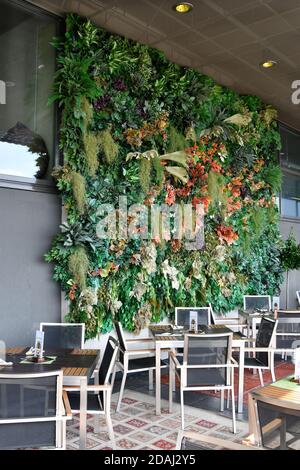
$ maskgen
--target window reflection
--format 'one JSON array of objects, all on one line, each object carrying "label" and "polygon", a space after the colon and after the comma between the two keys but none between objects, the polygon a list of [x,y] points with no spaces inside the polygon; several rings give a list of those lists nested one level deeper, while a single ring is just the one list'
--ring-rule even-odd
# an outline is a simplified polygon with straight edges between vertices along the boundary
[{"label": "window reflection", "polygon": [[46,105],[51,91],[55,67],[55,50],[49,43],[56,34],[57,24],[53,17],[37,14],[29,9],[18,6],[5,0],[1,2],[0,33],[0,81],[4,87],[4,91],[0,100],[0,174],[32,179],[50,179],[54,155],[54,107]]}]

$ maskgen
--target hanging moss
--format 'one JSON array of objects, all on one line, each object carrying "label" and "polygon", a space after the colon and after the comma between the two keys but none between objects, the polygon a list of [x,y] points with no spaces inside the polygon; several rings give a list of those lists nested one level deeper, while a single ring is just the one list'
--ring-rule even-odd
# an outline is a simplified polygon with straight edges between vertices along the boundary
[{"label": "hanging moss", "polygon": [[167,152],[170,153],[182,150],[184,150],[187,146],[186,138],[182,134],[177,131],[177,129],[172,126],[170,126],[169,133],[169,143],[168,147]]},{"label": "hanging moss", "polygon": [[146,158],[142,158],[140,161],[140,172],[139,176],[140,180],[140,185],[145,194],[149,191],[151,180],[151,161]]},{"label": "hanging moss", "polygon": [[265,227],[266,218],[266,212],[264,208],[260,207],[254,209],[252,215],[253,231],[254,237],[259,238],[260,237]]},{"label": "hanging moss", "polygon": [[78,284],[81,290],[86,289],[86,279],[89,268],[89,259],[86,252],[85,248],[80,246],[81,247],[76,247],[74,252],[70,255],[68,265],[69,271]]},{"label": "hanging moss", "polygon": [[112,164],[116,159],[118,155],[119,151],[119,147],[114,140],[109,129],[107,129],[99,133],[98,141],[100,148],[102,151],[108,164]]},{"label": "hanging moss", "polygon": [[281,190],[282,180],[282,175],[281,170],[279,166],[269,166],[271,167],[266,167],[263,172],[263,177],[264,181],[270,185],[273,192],[278,192]]},{"label": "hanging moss", "polygon": [[157,157],[155,157],[152,161],[153,168],[155,172],[156,176],[156,181],[159,187],[162,188],[163,182],[164,172],[164,168],[162,164],[161,165],[161,160]]},{"label": "hanging moss", "polygon": [[86,203],[86,181],[84,177],[79,173],[73,172],[71,177],[73,193],[74,198],[76,202],[76,206],[78,211],[80,215],[83,215],[85,211]]},{"label": "hanging moss", "polygon": [[209,173],[208,180],[208,194],[210,197],[213,204],[215,204],[219,205],[219,203],[225,203],[226,199],[226,196],[224,190],[225,184],[224,177],[221,175],[212,171]]},{"label": "hanging moss", "polygon": [[83,113],[83,127],[85,131],[87,130],[92,121],[93,117],[93,108],[87,98],[82,98],[81,103],[81,110]]},{"label": "hanging moss", "polygon": [[85,152],[86,161],[88,169],[88,172],[91,177],[95,177],[97,171],[99,166],[98,156],[99,148],[99,141],[98,137],[94,134],[89,132],[86,132],[83,137]]}]

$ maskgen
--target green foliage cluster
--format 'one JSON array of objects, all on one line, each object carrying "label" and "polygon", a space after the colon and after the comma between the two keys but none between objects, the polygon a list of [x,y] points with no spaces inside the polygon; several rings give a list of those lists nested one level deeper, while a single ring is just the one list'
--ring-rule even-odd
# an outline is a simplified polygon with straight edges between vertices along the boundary
[{"label": "green foliage cluster", "polygon": [[[287,258],[294,257],[295,249],[290,256],[282,255],[275,196],[280,186],[280,172],[277,161],[280,140],[276,120],[276,111],[253,96],[241,96],[198,72],[172,63],[159,51],[99,29],[85,19],[70,13],[64,37],[53,41],[58,53],[58,67],[51,101],[57,101],[62,110],[62,120],[60,132],[60,148],[64,158],[64,167],[56,170],[55,174],[67,213],[67,219],[45,259],[54,263],[54,279],[60,283],[70,301],[69,320],[86,322],[88,339],[111,330],[113,319],[119,319],[126,329],[137,332],[151,321],[157,321],[166,316],[172,317],[176,306],[201,306],[211,302],[216,312],[228,312],[241,304],[244,293],[277,295],[282,279],[282,265],[287,266]],[[181,240],[144,240],[140,238],[103,240],[97,237],[98,209],[101,204],[111,204],[118,208],[119,196],[126,196],[129,204],[194,204],[201,201],[205,208],[205,245],[202,250],[189,251]]]},{"label": "green foliage cluster", "polygon": [[296,270],[300,269],[300,244],[297,244],[293,231],[292,230],[288,238],[284,243],[283,248],[281,252],[281,260],[282,266],[285,271]]}]

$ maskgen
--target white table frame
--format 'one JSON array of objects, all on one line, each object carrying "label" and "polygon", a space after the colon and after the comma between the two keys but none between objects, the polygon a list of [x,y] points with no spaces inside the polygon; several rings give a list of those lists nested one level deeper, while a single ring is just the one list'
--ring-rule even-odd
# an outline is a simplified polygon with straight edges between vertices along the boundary
[{"label": "white table frame", "polygon": [[[155,368],[156,380],[155,388],[156,396],[156,415],[159,416],[161,415],[161,352],[162,349],[168,349],[170,350],[184,347],[184,339],[174,339],[175,338],[168,340],[160,340],[157,338],[152,338],[155,343],[156,361],[156,370]],[[239,371],[238,397],[238,401],[237,412],[242,414],[243,410],[243,404],[244,382],[244,367],[245,347],[246,339],[239,339],[233,338],[232,343],[232,348],[235,348],[239,349],[239,363],[238,367]]]}]

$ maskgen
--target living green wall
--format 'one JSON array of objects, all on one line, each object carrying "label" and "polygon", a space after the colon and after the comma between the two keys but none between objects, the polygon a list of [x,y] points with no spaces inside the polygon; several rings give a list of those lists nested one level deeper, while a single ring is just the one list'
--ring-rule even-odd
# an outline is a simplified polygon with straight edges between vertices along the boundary
[{"label": "living green wall", "polygon": [[[165,316],[172,317],[176,306],[199,306],[211,303],[216,312],[227,312],[240,305],[244,294],[277,294],[282,278],[280,262],[280,239],[275,194],[279,190],[281,177],[277,157],[280,141],[276,120],[276,111],[254,96],[242,96],[194,70],[181,67],[167,60],[162,52],[109,33],[75,15],[68,15],[65,38],[53,40],[58,52],[58,70],[51,100],[57,101],[62,111],[60,146],[65,166],[55,169],[54,173],[67,213],[67,223],[63,225],[46,257],[47,261],[54,263],[54,279],[60,283],[70,302],[68,320],[86,322],[88,339],[111,329],[113,319],[119,319],[126,329],[137,332],[151,321],[158,321]],[[99,240],[96,235],[97,209],[103,203],[118,205],[118,196],[127,196],[129,203],[162,204],[203,203],[205,208],[205,246],[201,250],[187,251],[184,244],[177,240]],[[164,155],[171,154],[172,164]]]}]

